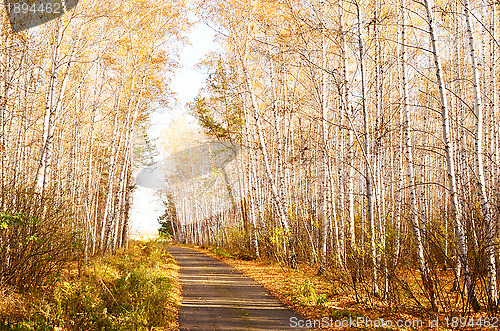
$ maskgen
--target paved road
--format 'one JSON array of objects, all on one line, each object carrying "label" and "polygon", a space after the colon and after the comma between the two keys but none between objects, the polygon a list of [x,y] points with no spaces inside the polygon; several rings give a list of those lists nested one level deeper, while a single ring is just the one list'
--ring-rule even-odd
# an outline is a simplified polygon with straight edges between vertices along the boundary
[{"label": "paved road", "polygon": [[180,269],[180,282],[182,286],[182,298],[179,322],[181,331],[188,331],[197,330],[210,331],[271,330],[275,331],[284,330],[298,330],[290,327],[290,317],[303,318],[286,308],[275,298],[260,285],[230,266],[203,254],[189,249],[170,246],[166,248],[178,262]]}]

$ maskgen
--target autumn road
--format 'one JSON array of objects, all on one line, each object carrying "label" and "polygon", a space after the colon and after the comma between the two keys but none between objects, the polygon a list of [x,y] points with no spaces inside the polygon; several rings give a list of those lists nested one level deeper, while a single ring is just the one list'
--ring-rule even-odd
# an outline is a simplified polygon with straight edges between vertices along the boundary
[{"label": "autumn road", "polygon": [[290,327],[290,318],[294,316],[300,318],[297,314],[286,308],[274,297],[260,285],[230,266],[203,254],[189,249],[169,246],[168,250],[177,261],[180,267],[180,282],[182,286],[182,300],[179,321],[181,331],[201,330],[205,331],[212,330],[222,331],[257,330],[284,330],[295,329]]}]

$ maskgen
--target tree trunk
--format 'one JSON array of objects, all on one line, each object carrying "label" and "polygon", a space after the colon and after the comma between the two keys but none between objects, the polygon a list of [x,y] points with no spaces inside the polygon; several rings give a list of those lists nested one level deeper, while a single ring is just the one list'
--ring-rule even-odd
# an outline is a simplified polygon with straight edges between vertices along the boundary
[{"label": "tree trunk", "polygon": [[258,113],[257,103],[250,80],[246,63],[247,49],[247,45],[245,45],[243,55],[240,49],[236,46],[244,77],[244,81],[250,98],[250,104],[256,127],[260,148],[264,161],[265,170],[270,187],[273,199],[277,208],[278,217],[288,237],[286,241],[288,241],[291,250],[290,263],[292,267],[296,267],[296,258],[293,245],[291,242],[291,236],[287,212],[284,208],[284,204],[280,196],[272,171],[264,135],[264,131],[261,125]]},{"label": "tree trunk", "polygon": [[451,197],[451,203],[453,216],[455,223],[455,227],[459,258],[463,268],[466,288],[467,288],[469,301],[475,312],[480,311],[480,305],[475,291],[475,287],[469,271],[468,260],[468,255],[466,241],[466,236],[463,225],[461,210],[458,201],[456,182],[455,167],[453,156],[453,146],[450,140],[450,131],[449,116],[446,92],[442,75],[442,68],[437,46],[435,32],[435,24],[433,20],[432,12],[428,0],[424,0],[423,3],[425,7],[427,18],[427,22],[429,26],[429,36],[432,47],[432,53],[434,58],[437,81],[440,97],[441,106],[442,126],[443,137],[446,160],[447,165],[449,189]]},{"label": "tree trunk", "polygon": [[493,223],[491,215],[490,206],[486,191],[486,187],[484,174],[483,157],[483,109],[480,97],[478,71],[477,67],[474,47],[474,43],[469,15],[469,5],[468,0],[464,0],[464,11],[466,23],[467,34],[469,41],[469,47],[472,70],[473,78],[473,92],[474,108],[476,116],[475,151],[476,170],[478,190],[482,213],[483,220],[485,224],[485,241],[488,270],[488,299],[491,306],[496,307],[497,303],[496,265],[493,238]]},{"label": "tree trunk", "polygon": [[377,258],[376,254],[374,214],[373,191],[373,179],[369,159],[369,151],[370,145],[369,141],[368,118],[366,103],[366,98],[364,64],[364,49],[361,34],[361,21],[359,3],[356,1],[357,27],[357,32],[359,52],[359,60],[361,80],[361,91],[362,109],[363,123],[365,160],[365,185],[367,204],[366,218],[368,223],[370,237],[369,238],[370,242],[369,255],[371,260],[372,276],[372,291],[375,296],[379,295],[378,281]]},{"label": "tree trunk", "polygon": [[406,59],[407,61],[405,42],[406,42],[405,35],[405,1],[401,0],[401,62],[402,96],[402,103],[404,115],[404,131],[405,139],[408,183],[410,191],[410,214],[414,239],[416,247],[418,263],[424,288],[429,298],[433,311],[437,312],[438,309],[437,304],[433,281],[431,277],[426,259],[417,211],[417,200],[412,152],[411,137],[410,138],[409,117],[408,90],[407,84]]},{"label": "tree trunk", "polygon": [[321,194],[321,210],[320,214],[322,230],[321,231],[321,261],[320,270],[326,270],[327,256],[328,226],[329,221],[328,214],[328,170],[327,147],[326,109],[327,107],[327,72],[326,74],[327,66],[326,52],[325,29],[323,20],[324,10],[324,2],[321,1],[320,17],[321,33],[321,83],[320,106],[321,132],[321,137],[320,141],[321,147],[321,184],[320,188]]}]

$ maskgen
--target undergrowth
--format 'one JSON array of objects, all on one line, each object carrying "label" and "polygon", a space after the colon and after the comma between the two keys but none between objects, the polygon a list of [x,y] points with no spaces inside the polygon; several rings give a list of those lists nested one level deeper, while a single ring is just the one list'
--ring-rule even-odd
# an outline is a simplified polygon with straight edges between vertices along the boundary
[{"label": "undergrowth", "polygon": [[159,242],[136,242],[131,244],[131,248],[117,252],[117,254],[95,259],[88,264],[80,273],[74,268],[49,278],[44,286],[28,292],[21,293],[4,288],[0,294],[0,329],[26,331],[37,330],[173,330],[177,327],[176,323],[179,301],[179,287],[177,281],[177,267],[173,259]]},{"label": "undergrowth", "polygon": [[292,301],[298,305],[308,306],[309,305],[313,305],[321,307],[328,301],[327,295],[324,293],[318,295],[315,290],[313,285],[308,278],[299,285],[293,288],[291,297]]}]

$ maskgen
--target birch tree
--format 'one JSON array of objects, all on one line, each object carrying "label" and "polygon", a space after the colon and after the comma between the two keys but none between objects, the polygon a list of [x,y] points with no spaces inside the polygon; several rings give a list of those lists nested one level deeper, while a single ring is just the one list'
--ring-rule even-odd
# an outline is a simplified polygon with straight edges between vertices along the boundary
[{"label": "birch tree", "polygon": [[406,51],[405,0],[400,0],[401,16],[401,66],[402,100],[402,104],[404,116],[404,128],[405,150],[407,169],[407,176],[410,193],[410,213],[413,235],[417,251],[417,258],[423,284],[429,298],[433,311],[438,311],[433,281],[431,277],[428,264],[425,255],[425,251],[418,216],[416,187],[412,151],[412,146],[410,134],[409,115],[408,85],[407,80],[407,56]]},{"label": "birch tree", "polygon": [[455,165],[453,157],[453,146],[450,141],[450,123],[448,105],[446,92],[442,75],[442,67],[436,40],[435,29],[435,24],[433,20],[432,8],[427,0],[423,2],[426,12],[429,31],[429,36],[432,48],[432,52],[434,60],[437,83],[439,89],[440,103],[440,108],[442,119],[442,129],[448,176],[448,181],[453,217],[455,224],[455,229],[457,240],[459,259],[464,271],[465,284],[470,302],[475,312],[480,310],[480,306],[476,294],[473,282],[470,273],[468,264],[467,247],[465,234],[460,206],[458,201],[457,192],[455,170]]},{"label": "birch tree", "polygon": [[489,302],[493,307],[497,306],[497,300],[496,265],[493,238],[493,224],[488,197],[486,191],[486,186],[484,174],[483,155],[483,109],[480,96],[479,75],[475,53],[474,40],[471,27],[470,16],[469,2],[466,0],[464,2],[464,11],[470,56],[472,70],[473,100],[476,119],[475,150],[476,172],[479,198],[481,206],[482,215],[485,226],[485,243],[487,259],[488,275],[488,298]]}]

